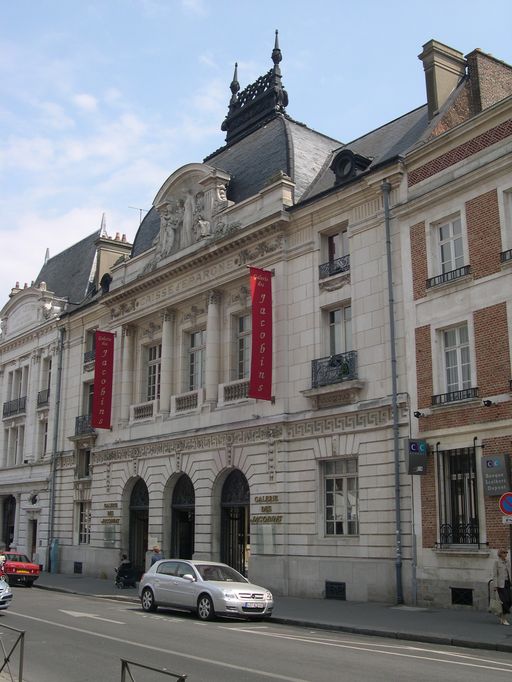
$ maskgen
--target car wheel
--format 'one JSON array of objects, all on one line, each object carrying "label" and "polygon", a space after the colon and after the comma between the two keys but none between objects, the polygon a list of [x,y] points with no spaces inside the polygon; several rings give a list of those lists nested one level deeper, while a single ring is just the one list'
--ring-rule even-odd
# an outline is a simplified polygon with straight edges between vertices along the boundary
[{"label": "car wheel", "polygon": [[33,585],[33,581],[28,581],[25,583],[27,587],[31,588]]},{"label": "car wheel", "polygon": [[210,596],[206,594],[202,594],[199,598],[197,604],[197,614],[199,619],[205,621],[212,620],[215,616],[215,612],[213,602]]},{"label": "car wheel", "polygon": [[144,588],[141,595],[141,601],[142,609],[147,612],[153,612],[157,610],[157,606],[155,602],[153,593],[150,588]]}]

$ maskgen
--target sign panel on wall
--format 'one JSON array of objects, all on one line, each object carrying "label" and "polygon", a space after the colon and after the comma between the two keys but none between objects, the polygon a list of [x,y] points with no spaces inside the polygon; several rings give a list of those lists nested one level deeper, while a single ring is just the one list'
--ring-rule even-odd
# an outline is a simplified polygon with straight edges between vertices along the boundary
[{"label": "sign panel on wall", "polygon": [[272,272],[252,267],[250,267],[250,284],[252,308],[252,341],[251,366],[248,396],[252,398],[272,401]]},{"label": "sign panel on wall", "polygon": [[489,496],[502,495],[510,490],[510,481],[508,463],[508,455],[501,454],[497,455],[482,456],[481,460],[483,487],[484,485],[484,495]]},{"label": "sign panel on wall", "polygon": [[111,425],[111,415],[113,372],[114,342],[114,334],[100,331],[96,331],[95,336],[95,363],[94,386],[91,425],[94,428],[110,429]]},{"label": "sign panel on wall", "polygon": [[413,475],[426,475],[427,467],[428,444],[425,440],[417,439],[408,439],[405,441],[406,445],[406,461],[408,474]]}]

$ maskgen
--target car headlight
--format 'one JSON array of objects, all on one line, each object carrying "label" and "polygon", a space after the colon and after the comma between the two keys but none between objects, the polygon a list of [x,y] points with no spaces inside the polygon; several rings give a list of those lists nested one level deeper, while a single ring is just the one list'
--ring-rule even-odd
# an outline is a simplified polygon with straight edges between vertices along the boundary
[{"label": "car headlight", "polygon": [[265,594],[265,598],[268,602],[269,601],[273,600],[272,593],[268,591]]},{"label": "car headlight", "polygon": [[238,598],[236,592],[235,592],[231,590],[224,590],[223,593],[224,598],[230,600],[234,600]]}]

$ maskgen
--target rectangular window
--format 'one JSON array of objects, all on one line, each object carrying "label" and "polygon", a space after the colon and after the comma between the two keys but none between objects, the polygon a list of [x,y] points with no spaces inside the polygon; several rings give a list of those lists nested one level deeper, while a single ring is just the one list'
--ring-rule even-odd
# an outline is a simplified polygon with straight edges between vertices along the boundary
[{"label": "rectangular window", "polygon": [[438,482],[440,527],[439,536],[441,545],[473,545],[479,543],[479,526],[477,502],[478,498],[477,489],[475,448],[461,448],[438,452]]},{"label": "rectangular window", "polygon": [[351,306],[346,306],[329,311],[329,355],[334,355],[352,350],[352,336],[351,313]]},{"label": "rectangular window", "polygon": [[464,263],[463,241],[461,221],[460,216],[437,225],[438,233],[441,273],[444,274],[463,267]]},{"label": "rectangular window", "polygon": [[329,262],[333,262],[337,259],[349,254],[348,245],[348,230],[345,229],[337,233],[327,236],[328,258]]},{"label": "rectangular window", "polygon": [[189,354],[189,375],[188,390],[191,391],[199,389],[204,385],[205,365],[206,339],[206,329],[189,334],[190,343]]},{"label": "rectangular window", "polygon": [[344,458],[323,463],[324,485],[324,495],[325,535],[330,536],[358,535],[358,467],[356,458]]},{"label": "rectangular window", "polygon": [[39,456],[44,457],[46,453],[48,444],[48,420],[46,419],[39,423]]},{"label": "rectangular window", "polygon": [[90,466],[91,460],[91,451],[88,449],[78,449],[76,455],[77,460],[76,463],[76,474],[77,478],[89,478],[91,474]]},{"label": "rectangular window", "polygon": [[251,352],[251,337],[252,323],[251,314],[239,316],[237,319],[236,346],[236,379],[244,379],[249,378],[250,374]]},{"label": "rectangular window", "polygon": [[79,544],[90,544],[91,517],[91,503],[88,501],[78,502],[78,540]]},{"label": "rectangular window", "polygon": [[148,348],[147,379],[147,391],[146,400],[149,401],[159,399],[160,395],[161,358],[161,353],[162,349],[161,344],[157,344]]},{"label": "rectangular window", "polygon": [[469,340],[467,323],[444,331],[443,332],[444,366],[445,370],[446,392],[449,393],[470,388],[471,384],[471,370]]}]

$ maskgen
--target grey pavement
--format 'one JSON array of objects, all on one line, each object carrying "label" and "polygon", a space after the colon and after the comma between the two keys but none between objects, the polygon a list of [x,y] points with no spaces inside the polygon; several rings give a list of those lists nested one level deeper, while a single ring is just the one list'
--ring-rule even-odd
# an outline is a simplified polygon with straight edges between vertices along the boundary
[{"label": "grey pavement", "polygon": [[[491,614],[463,607],[456,609],[419,608],[378,603],[356,602],[325,599],[285,597],[274,595],[275,605],[272,621],[276,622],[364,635],[380,636],[419,642],[512,652],[512,628],[500,625],[497,618]],[[139,603],[136,588],[117,589],[112,579],[95,578],[72,574],[54,574],[44,572],[33,586],[37,588]]]}]

